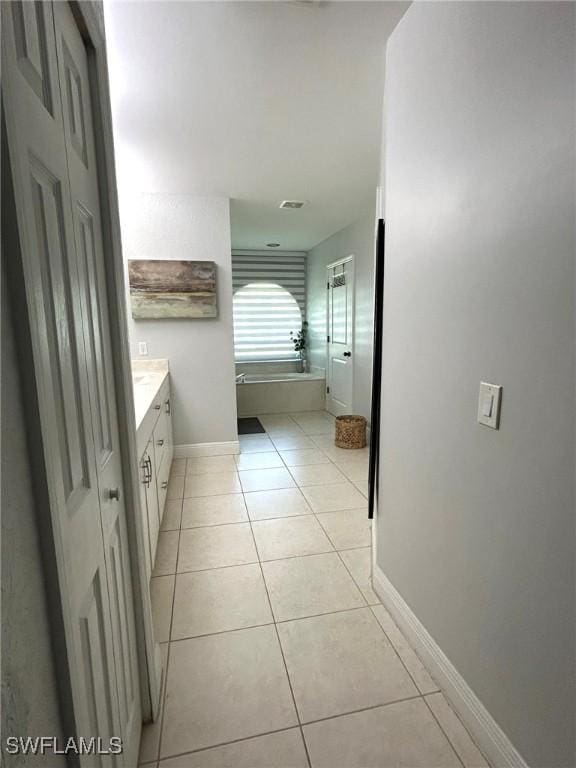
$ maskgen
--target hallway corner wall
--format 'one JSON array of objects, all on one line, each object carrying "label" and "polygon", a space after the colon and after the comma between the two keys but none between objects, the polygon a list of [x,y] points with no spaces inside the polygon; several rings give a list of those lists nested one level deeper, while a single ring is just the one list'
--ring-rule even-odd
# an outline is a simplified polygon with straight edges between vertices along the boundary
[{"label": "hallway corner wall", "polygon": [[[46,571],[43,563],[39,515],[47,512],[38,508],[33,492],[33,471],[28,451],[26,417],[17,347],[21,340],[16,333],[12,312],[13,297],[7,284],[4,261],[2,271],[2,380],[2,516],[1,527],[2,595],[1,599],[2,689],[2,740],[3,764],[8,768],[32,764],[54,768],[64,768],[67,759],[51,752],[32,760],[20,754],[12,755],[6,751],[6,738],[46,735],[55,736],[61,749],[63,742],[63,723],[60,710],[60,695],[52,636],[54,620],[48,598]],[[17,258],[15,241],[1,244],[12,257]],[[3,205],[7,196],[3,185]]]},{"label": "hallway corner wall", "polygon": [[360,219],[337,232],[311,249],[308,254],[307,267],[307,319],[309,323],[309,361],[311,366],[326,369],[326,266],[353,253],[355,260],[354,368],[354,394],[353,407],[354,413],[365,416],[370,421],[371,387],[373,344],[374,272],[375,244],[375,213],[372,209]]},{"label": "hallway corner wall", "polygon": [[169,360],[173,406],[174,445],[185,445],[237,441],[235,372],[233,340],[230,214],[228,198],[178,194],[124,194],[119,199],[124,257],[126,262],[130,259],[174,259],[214,261],[217,265],[218,317],[214,319],[188,319],[133,320],[128,303],[130,343],[133,359],[138,357],[138,342],[145,341],[148,346],[148,358],[165,358]]},{"label": "hallway corner wall", "polygon": [[[413,3],[389,40],[386,64],[384,182],[386,189],[386,249],[383,372],[377,560],[380,569],[530,766],[567,767],[576,763],[575,576],[575,295],[574,165],[575,7],[572,3],[471,3]],[[494,431],[476,423],[480,381],[503,385],[500,430]]]}]

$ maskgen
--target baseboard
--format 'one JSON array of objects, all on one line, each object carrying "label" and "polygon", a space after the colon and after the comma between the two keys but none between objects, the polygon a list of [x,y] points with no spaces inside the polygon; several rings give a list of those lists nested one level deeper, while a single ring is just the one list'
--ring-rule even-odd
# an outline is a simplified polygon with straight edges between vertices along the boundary
[{"label": "baseboard", "polygon": [[374,564],[373,571],[373,587],[376,592],[418,654],[469,731],[494,768],[529,768],[527,763],[452,663],[438,645],[379,567]]},{"label": "baseboard", "polygon": [[231,455],[240,453],[240,446],[239,441],[235,441],[189,444],[174,445],[174,458],[189,458],[207,456]]}]

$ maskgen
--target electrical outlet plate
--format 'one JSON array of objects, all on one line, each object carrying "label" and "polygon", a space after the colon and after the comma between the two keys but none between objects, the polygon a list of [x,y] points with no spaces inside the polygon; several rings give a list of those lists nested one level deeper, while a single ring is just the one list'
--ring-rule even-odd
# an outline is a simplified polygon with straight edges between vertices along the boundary
[{"label": "electrical outlet plate", "polygon": [[478,413],[477,417],[478,423],[496,430],[499,429],[502,386],[485,382],[481,382],[480,387],[478,405]]},{"label": "electrical outlet plate", "polygon": [[140,356],[146,356],[148,355],[148,351],[147,342],[143,341],[139,341],[141,342],[138,342],[138,352]]}]

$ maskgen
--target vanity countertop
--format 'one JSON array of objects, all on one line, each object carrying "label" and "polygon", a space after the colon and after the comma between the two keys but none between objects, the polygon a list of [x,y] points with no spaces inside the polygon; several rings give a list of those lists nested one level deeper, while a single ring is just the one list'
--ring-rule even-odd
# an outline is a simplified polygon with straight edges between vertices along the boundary
[{"label": "vanity countertop", "polygon": [[151,406],[159,390],[169,373],[169,367],[168,360],[162,359],[153,359],[147,360],[137,359],[131,361],[134,397],[136,428],[138,429]]}]

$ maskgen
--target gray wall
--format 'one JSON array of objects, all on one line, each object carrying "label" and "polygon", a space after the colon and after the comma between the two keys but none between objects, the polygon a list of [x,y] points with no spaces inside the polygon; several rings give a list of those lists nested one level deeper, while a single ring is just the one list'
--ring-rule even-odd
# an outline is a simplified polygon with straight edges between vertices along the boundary
[{"label": "gray wall", "polygon": [[309,324],[309,357],[311,365],[326,368],[326,265],[352,254],[355,256],[355,321],[354,344],[354,390],[353,411],[370,419],[370,411],[373,339],[373,320],[375,236],[375,212],[371,211],[363,218],[339,231],[310,250],[308,254],[307,289],[307,317]]},{"label": "gray wall", "polygon": [[121,223],[124,259],[185,259],[214,261],[217,265],[219,315],[217,319],[187,320],[132,320],[129,309],[129,327],[132,358],[138,358],[138,341],[147,341],[149,358],[167,358],[170,364],[173,410],[174,441],[176,445],[237,440],[235,378],[233,340],[231,254],[229,200],[222,197],[204,197],[188,195],[135,194],[121,198]]},{"label": "gray wall", "polygon": [[[2,715],[1,731],[3,740],[8,736],[33,736],[50,735],[62,738],[55,670],[50,639],[49,615],[37,525],[35,504],[32,492],[32,475],[28,457],[21,387],[16,358],[16,344],[10,312],[10,293],[2,274],[2,463],[1,569]],[[49,755],[34,757],[2,755],[5,766],[43,765],[56,768],[66,763],[62,756]],[[4,256],[15,256],[15,250],[6,249],[3,241]]]},{"label": "gray wall", "polygon": [[[574,210],[574,5],[570,3],[470,3],[420,3],[412,5],[389,41],[386,68],[386,140],[385,163],[387,241],[385,291],[381,479],[377,563],[532,766],[575,766],[575,664],[574,385]],[[480,380],[503,385],[502,429],[494,431],[475,423]]]}]

